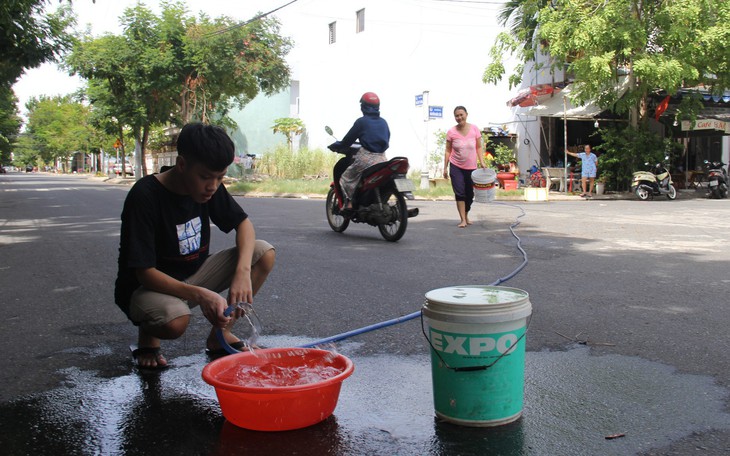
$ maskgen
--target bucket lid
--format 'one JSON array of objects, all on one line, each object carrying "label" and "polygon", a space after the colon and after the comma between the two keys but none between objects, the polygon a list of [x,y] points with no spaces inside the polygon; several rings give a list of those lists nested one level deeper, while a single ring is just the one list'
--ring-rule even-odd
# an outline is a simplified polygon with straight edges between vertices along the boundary
[{"label": "bucket lid", "polygon": [[508,287],[476,285],[467,285],[442,288],[430,291],[425,296],[427,301],[423,310],[427,317],[449,321],[478,322],[501,322],[517,320],[529,316],[532,311],[528,293],[520,289]]},{"label": "bucket lid", "polygon": [[493,182],[496,178],[496,173],[493,169],[489,168],[478,168],[472,172],[472,180],[478,183],[487,184]]}]

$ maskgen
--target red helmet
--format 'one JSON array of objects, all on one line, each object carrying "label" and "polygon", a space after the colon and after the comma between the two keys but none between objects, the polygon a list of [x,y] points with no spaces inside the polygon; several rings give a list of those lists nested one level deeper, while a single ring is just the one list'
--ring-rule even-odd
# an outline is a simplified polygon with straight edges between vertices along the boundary
[{"label": "red helmet", "polygon": [[367,92],[362,95],[360,102],[362,104],[367,104],[379,107],[380,101],[378,95],[373,92]]}]

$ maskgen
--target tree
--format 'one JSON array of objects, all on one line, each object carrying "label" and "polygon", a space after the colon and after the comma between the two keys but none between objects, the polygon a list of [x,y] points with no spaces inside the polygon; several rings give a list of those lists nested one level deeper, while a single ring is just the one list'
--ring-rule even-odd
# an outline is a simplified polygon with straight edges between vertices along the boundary
[{"label": "tree", "polygon": [[46,62],[54,61],[71,46],[73,39],[68,29],[75,24],[75,18],[69,5],[62,5],[54,14],[44,14],[43,8],[49,2],[46,0],[14,0],[0,2],[0,163],[9,163],[13,137],[19,131],[20,121],[18,116],[17,103],[12,87],[27,68],[35,68]]},{"label": "tree", "polygon": [[12,144],[20,130],[21,120],[18,114],[17,103],[17,99],[11,90],[0,90],[0,166],[10,164],[11,160]]},{"label": "tree", "polygon": [[71,71],[89,80],[89,96],[92,104],[103,103],[105,112],[116,110],[115,118],[123,125],[130,125],[135,138],[135,153],[139,170],[146,175],[144,155],[151,128],[157,125],[186,123],[192,120],[207,122],[213,119],[220,123],[230,123],[226,116],[232,102],[243,105],[261,91],[268,94],[276,93],[288,84],[289,72],[283,59],[290,46],[289,41],[278,36],[278,24],[273,20],[259,20],[241,27],[226,17],[212,21],[202,14],[199,22],[189,16],[183,3],[164,4],[161,16],[157,17],[141,4],[126,10],[122,18],[123,36],[84,37],[66,61]]},{"label": "tree", "polygon": [[28,113],[28,122],[26,130],[37,153],[36,160],[45,163],[60,163],[64,168],[74,152],[92,153],[99,148],[95,147],[97,135],[88,122],[89,108],[78,102],[73,102],[69,96],[60,97],[56,96],[51,98],[45,96],[38,99],[33,99],[27,103]]},{"label": "tree", "polygon": [[[730,87],[730,51],[726,45],[730,37],[730,3],[725,0],[697,0],[650,2],[635,0],[556,0],[538,9],[536,35],[527,35],[528,26],[520,28],[526,33],[511,36],[513,43],[526,43],[536,36],[550,56],[554,68],[565,68],[574,75],[575,88],[573,101],[580,103],[595,99],[602,107],[613,107],[617,113],[628,113],[633,127],[639,126],[649,115],[647,99],[649,93],[663,91],[673,94],[681,87],[707,86],[713,93],[721,93]],[[622,75],[629,77],[629,88],[623,98],[613,89]],[[531,14],[536,11],[532,0],[520,2],[515,11]],[[492,65],[485,77],[486,82],[494,82],[501,77],[497,67]],[[532,55],[525,52],[518,56],[525,63]]]},{"label": "tree", "polygon": [[548,0],[509,0],[502,8],[498,17],[498,22],[509,30],[499,33],[489,53],[491,61],[484,73],[483,78],[484,83],[498,83],[506,72],[503,61],[504,55],[510,55],[517,54],[518,64],[508,79],[510,88],[518,86],[521,82],[525,63],[535,61],[536,54],[539,48],[537,42],[538,15],[540,10],[549,4]]},{"label": "tree", "polygon": [[260,18],[242,25],[229,18],[223,17],[211,20],[203,14],[198,22],[191,22],[186,31],[183,56],[185,65],[179,81],[182,89],[180,96],[181,119],[184,124],[195,118],[207,122],[211,116],[223,117],[234,104],[241,108],[261,92],[271,96],[288,86],[290,72],[284,58],[291,48],[291,41],[279,35],[280,25],[274,18]]},{"label": "tree", "polygon": [[293,137],[296,135],[301,135],[305,130],[305,126],[302,120],[297,118],[279,118],[274,120],[274,125],[272,128],[274,134],[281,133],[285,135],[290,152],[293,152]]},{"label": "tree", "polygon": [[55,60],[72,46],[73,40],[68,30],[76,21],[69,4],[62,5],[54,14],[44,14],[43,8],[49,2],[45,0],[13,0],[0,3],[0,70],[0,89],[9,89],[20,77],[25,69],[38,67],[43,63]]}]

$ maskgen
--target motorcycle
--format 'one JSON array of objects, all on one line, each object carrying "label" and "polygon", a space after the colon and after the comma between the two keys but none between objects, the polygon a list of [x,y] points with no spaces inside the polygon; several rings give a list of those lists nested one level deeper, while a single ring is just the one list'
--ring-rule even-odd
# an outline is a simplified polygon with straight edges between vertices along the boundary
[{"label": "motorcycle", "polygon": [[[406,232],[408,218],[418,216],[418,208],[407,209],[406,199],[413,200],[414,183],[405,176],[410,166],[406,157],[396,157],[369,167],[364,170],[352,197],[352,208],[346,210],[344,196],[339,182],[342,174],[353,161],[355,153],[361,148],[357,143],[347,148],[339,147],[336,142],[328,147],[332,151],[346,155],[334,165],[333,178],[326,200],[326,209],[327,221],[334,232],[344,232],[350,222],[359,223],[366,223],[372,226],[377,226],[384,239],[391,242],[399,241]],[[326,132],[334,137],[330,127],[325,127]]]},{"label": "motorcycle", "polygon": [[704,163],[707,170],[708,190],[708,197],[722,199],[726,198],[728,194],[728,186],[727,173],[724,167],[726,165],[720,161],[709,162],[706,159]]},{"label": "motorcycle", "polygon": [[[676,198],[677,192],[671,179],[671,175],[667,166],[662,163],[658,163],[645,171],[638,171],[633,173],[631,189],[640,200],[646,200],[657,195],[665,195],[668,199],[673,200]],[[644,165],[649,166],[648,162]],[[664,160],[668,160],[667,156]]]}]

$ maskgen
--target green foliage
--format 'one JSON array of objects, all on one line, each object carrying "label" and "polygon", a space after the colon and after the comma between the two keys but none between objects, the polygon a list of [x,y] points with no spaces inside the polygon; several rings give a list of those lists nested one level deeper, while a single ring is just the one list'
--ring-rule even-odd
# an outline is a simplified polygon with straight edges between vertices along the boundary
[{"label": "green foliage", "polygon": [[305,125],[301,119],[288,117],[286,118],[281,118],[275,119],[272,129],[274,134],[279,133],[285,135],[288,145],[291,151],[293,144],[293,136],[302,134],[305,130]]},{"label": "green foliage", "polygon": [[493,165],[508,165],[510,162],[515,160],[514,150],[511,148],[501,143],[496,143],[490,140],[489,136],[482,134],[483,143],[485,144],[485,149],[493,155]]},{"label": "green foliage", "polygon": [[49,2],[45,0],[6,0],[0,3],[0,54],[0,88],[9,88],[16,82],[26,69],[37,67],[46,62],[53,61],[71,46],[73,40],[67,29],[75,24],[75,18],[71,10],[70,3],[62,5],[55,13],[50,14],[44,13],[44,6]]},{"label": "green foliage", "polygon": [[298,179],[308,176],[330,176],[335,163],[341,157],[334,153],[320,149],[311,150],[307,149],[302,149],[296,152],[292,152],[289,148],[282,146],[278,146],[274,150],[266,152],[256,163],[256,171],[261,174],[264,174],[277,179]]},{"label": "green foliage", "polygon": [[500,165],[508,165],[510,162],[515,160],[514,150],[505,145],[500,143],[494,146],[494,160],[495,164]]},{"label": "green foliage", "polygon": [[522,80],[524,63],[534,60],[539,48],[537,42],[538,14],[541,9],[551,4],[548,0],[508,0],[501,9],[498,19],[500,25],[507,27],[508,31],[499,34],[489,52],[490,62],[483,75],[483,82],[497,84],[505,74],[504,60],[506,56],[515,55],[518,62],[508,79],[510,89],[519,85]]},{"label": "green foliage", "polygon": [[[276,178],[278,179],[246,180],[237,182],[229,186],[229,191],[234,194],[257,193],[268,193],[277,195],[298,194],[326,195],[329,190],[330,179],[294,179]],[[412,179],[416,188],[412,193],[419,198],[439,200],[453,200],[453,191],[450,181],[444,179],[438,180],[435,185],[430,185],[428,189],[420,189],[420,176],[418,172]],[[505,196],[519,196],[523,195],[524,190],[520,189],[507,191],[497,188],[496,194],[498,199]]]},{"label": "green foliage", "polygon": [[24,164],[32,164],[36,165],[61,163],[65,164],[75,152],[81,152],[95,154],[99,153],[100,149],[112,150],[115,138],[105,134],[90,124],[90,107],[73,100],[69,96],[63,97],[56,96],[51,98],[43,97],[28,102],[28,123],[22,144],[19,143],[16,152],[24,156],[21,160]]},{"label": "green foliage", "polygon": [[[692,87],[702,84],[720,91],[730,87],[729,80],[722,72],[727,70],[729,52],[726,47],[708,37],[727,37],[730,32],[730,24],[727,20],[728,9],[726,0],[687,0],[680,2],[641,2],[637,0],[618,0],[597,4],[575,0],[558,0],[554,8],[542,8],[539,18],[541,38],[549,41],[549,51],[557,66],[567,65],[575,75],[577,92],[574,101],[581,102],[596,98],[601,106],[610,107],[615,103],[615,110],[620,113],[637,112],[642,120],[650,114],[643,107],[648,93],[658,90],[674,93],[682,86]],[[625,71],[630,75],[629,92],[619,100],[616,92],[604,90],[614,85],[620,74]]]},{"label": "green foliage", "polygon": [[183,123],[195,118],[205,121],[215,112],[219,116],[225,115],[233,103],[241,108],[261,92],[271,96],[288,86],[290,71],[284,59],[293,45],[289,39],[279,35],[280,25],[274,17],[261,18],[245,24],[240,24],[227,17],[220,17],[212,20],[203,14],[198,20],[188,19],[184,31],[183,47],[179,49],[181,72],[175,74],[183,94],[182,105]]},{"label": "green foliage", "polygon": [[26,133],[21,133],[16,139],[15,143],[13,145],[14,158],[12,164],[20,168],[24,168],[27,165],[35,166],[42,163],[38,147],[34,143],[32,137]]},{"label": "green foliage", "polygon": [[602,143],[594,148],[600,153],[598,167],[600,175],[610,188],[617,190],[625,190],[629,188],[633,172],[646,169],[645,163],[653,164],[665,161],[665,156],[669,156],[668,164],[681,153],[681,146],[670,139],[663,139],[655,134],[646,130],[639,130],[629,127],[600,130]]},{"label": "green foliage", "polygon": [[17,99],[12,90],[0,88],[0,165],[8,165],[11,161],[12,143],[17,136],[20,130],[21,122],[16,105]]},{"label": "green foliage", "polygon": [[143,163],[148,139],[156,125],[181,125],[195,120],[208,123],[212,120],[221,125],[232,126],[232,121],[226,116],[233,103],[242,106],[261,92],[271,95],[288,86],[289,70],[284,59],[291,46],[290,40],[278,36],[279,26],[275,19],[265,18],[241,25],[226,17],[211,19],[202,13],[197,19],[190,16],[183,2],[163,2],[161,15],[156,16],[141,3],[124,11],[121,21],[124,31],[121,36],[107,35],[97,38],[86,36],[81,39],[65,62],[70,71],[88,80],[87,94],[91,103],[109,121],[96,123],[107,132],[120,136],[125,126],[130,126]]},{"label": "green foliage", "polygon": [[286,195],[293,194],[302,195],[313,194],[326,195],[329,189],[330,180],[320,179],[264,179],[259,181],[247,180],[243,180],[231,185],[228,189],[233,193],[270,193],[276,195]]},{"label": "green foliage", "polygon": [[149,147],[154,150],[160,150],[167,146],[170,146],[171,137],[167,133],[165,128],[161,125],[157,125],[152,127],[149,137]]},{"label": "green foliage", "polygon": [[[621,114],[629,113],[634,126],[641,125],[651,112],[645,109],[647,94],[662,90],[673,95],[680,87],[707,86],[717,95],[730,87],[730,8],[728,0],[693,0],[658,2],[647,2],[636,0],[615,0],[604,2],[577,0],[509,0],[500,14],[500,22],[510,27],[509,32],[498,36],[490,53],[492,60],[483,77],[485,82],[496,83],[504,74],[503,59],[512,54],[522,64],[533,61],[538,51],[548,53],[553,68],[567,68],[574,76],[575,83],[572,101],[580,105],[589,100],[597,100],[599,105]],[[622,97],[612,88],[624,73],[629,77],[629,91]],[[518,81],[522,76],[520,67],[509,82]]]},{"label": "green foliage", "polygon": [[[438,130],[433,133],[436,140],[436,149],[429,151],[427,159],[427,165],[430,175],[437,177],[441,177],[443,170],[446,140],[447,133],[442,130]],[[412,168],[412,171],[420,175],[420,172]]]}]

